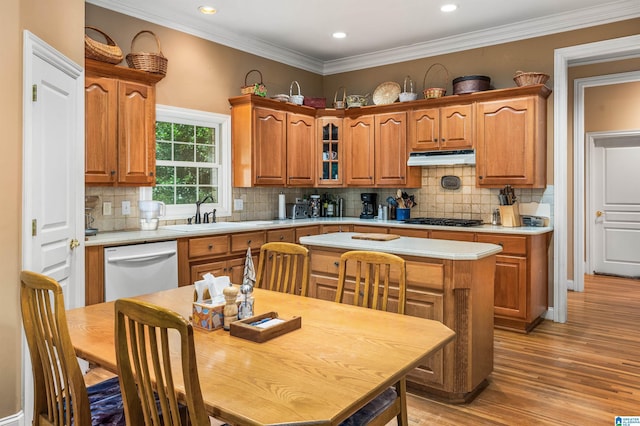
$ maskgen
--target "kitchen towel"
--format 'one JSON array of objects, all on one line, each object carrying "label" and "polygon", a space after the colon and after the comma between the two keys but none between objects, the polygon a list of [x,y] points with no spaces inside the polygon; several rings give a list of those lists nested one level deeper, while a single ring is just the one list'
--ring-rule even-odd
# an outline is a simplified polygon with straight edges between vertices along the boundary
[{"label": "kitchen towel", "polygon": [[279,194],[278,203],[278,219],[283,220],[281,219],[286,219],[286,209],[285,196],[284,192]]}]

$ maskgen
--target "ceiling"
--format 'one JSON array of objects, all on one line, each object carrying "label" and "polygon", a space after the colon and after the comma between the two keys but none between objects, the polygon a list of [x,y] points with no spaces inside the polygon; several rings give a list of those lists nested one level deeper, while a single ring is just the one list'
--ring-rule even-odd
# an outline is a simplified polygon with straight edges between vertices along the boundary
[{"label": "ceiling", "polygon": [[[399,62],[613,22],[640,17],[640,3],[636,0],[426,0],[402,0],[395,2],[384,0],[92,0],[85,0],[89,3],[204,38],[224,45],[310,71],[325,75]],[[439,6],[449,2],[457,4],[459,9],[450,13],[442,13]],[[204,5],[214,7],[218,13],[211,15],[202,15],[197,8]],[[341,30],[348,35],[343,39],[333,39],[331,34]]]}]

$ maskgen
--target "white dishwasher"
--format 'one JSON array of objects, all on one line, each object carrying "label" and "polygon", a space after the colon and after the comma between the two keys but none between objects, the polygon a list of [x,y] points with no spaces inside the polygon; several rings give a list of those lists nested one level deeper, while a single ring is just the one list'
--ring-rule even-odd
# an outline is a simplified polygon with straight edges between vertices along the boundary
[{"label": "white dishwasher", "polygon": [[177,246],[177,241],[157,242],[104,248],[105,301],[110,301],[125,297],[130,297],[178,287]]}]

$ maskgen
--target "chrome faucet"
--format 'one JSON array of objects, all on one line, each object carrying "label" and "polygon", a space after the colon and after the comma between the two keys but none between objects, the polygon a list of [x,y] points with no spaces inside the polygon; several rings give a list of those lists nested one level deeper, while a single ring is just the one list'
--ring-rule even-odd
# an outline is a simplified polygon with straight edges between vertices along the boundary
[{"label": "chrome faucet", "polygon": [[[209,200],[213,202],[213,199],[211,195],[208,195],[199,201],[196,201],[196,212],[194,220],[194,224],[198,224],[202,223],[202,217],[200,211],[200,205],[205,203],[208,199]],[[206,217],[205,223],[208,223],[208,214]],[[214,217],[214,223],[215,221],[215,215]]]}]

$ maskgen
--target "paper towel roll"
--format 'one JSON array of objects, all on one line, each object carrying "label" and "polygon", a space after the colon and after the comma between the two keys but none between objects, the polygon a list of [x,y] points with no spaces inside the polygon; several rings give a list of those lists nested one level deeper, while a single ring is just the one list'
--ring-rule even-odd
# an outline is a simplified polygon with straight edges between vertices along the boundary
[{"label": "paper towel roll", "polygon": [[284,192],[279,194],[278,203],[278,219],[286,219],[286,203],[285,196]]}]

